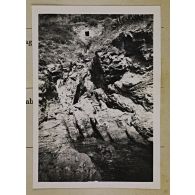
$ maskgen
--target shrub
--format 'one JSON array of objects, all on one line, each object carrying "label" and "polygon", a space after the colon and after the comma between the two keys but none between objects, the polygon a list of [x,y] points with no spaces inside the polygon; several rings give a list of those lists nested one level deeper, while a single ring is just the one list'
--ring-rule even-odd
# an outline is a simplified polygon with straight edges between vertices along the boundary
[{"label": "shrub", "polygon": [[92,18],[91,17],[88,21],[88,23],[91,27],[92,26],[96,27],[98,25],[98,21],[96,19]]}]

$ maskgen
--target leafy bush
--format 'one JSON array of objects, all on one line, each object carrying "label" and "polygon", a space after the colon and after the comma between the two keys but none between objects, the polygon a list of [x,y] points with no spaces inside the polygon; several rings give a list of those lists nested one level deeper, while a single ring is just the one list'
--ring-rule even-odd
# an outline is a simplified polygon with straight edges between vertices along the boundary
[{"label": "leafy bush", "polygon": [[39,40],[52,40],[57,43],[61,44],[70,43],[70,39],[71,40],[73,39],[73,35],[72,26],[70,25],[65,25],[61,26],[54,24],[47,27],[43,27],[39,28]]},{"label": "leafy bush", "polygon": [[98,25],[98,21],[96,19],[92,18],[91,17],[88,21],[88,23],[91,27],[92,26],[96,27]]}]

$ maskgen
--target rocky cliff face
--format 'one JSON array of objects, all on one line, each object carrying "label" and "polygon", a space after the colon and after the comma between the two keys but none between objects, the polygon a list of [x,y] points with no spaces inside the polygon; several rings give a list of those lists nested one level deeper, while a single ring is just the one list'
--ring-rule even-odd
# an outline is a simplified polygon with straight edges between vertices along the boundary
[{"label": "rocky cliff face", "polygon": [[[153,70],[152,27],[150,18],[139,19],[139,25],[135,23],[131,25],[125,23],[118,26],[117,31],[114,26],[109,32],[106,30],[97,36],[92,38],[90,48],[85,49],[85,44],[81,43],[79,36],[76,36],[70,40],[71,44],[64,44],[46,39],[40,40],[39,47],[39,109],[39,181],[92,181],[96,180],[103,181],[150,181],[152,177],[153,103]],[[102,27],[107,20],[101,20]],[[141,175],[140,168],[145,169]],[[109,33],[113,38],[107,37]],[[117,23],[113,18],[113,24]],[[80,24],[82,30],[85,27]]]}]

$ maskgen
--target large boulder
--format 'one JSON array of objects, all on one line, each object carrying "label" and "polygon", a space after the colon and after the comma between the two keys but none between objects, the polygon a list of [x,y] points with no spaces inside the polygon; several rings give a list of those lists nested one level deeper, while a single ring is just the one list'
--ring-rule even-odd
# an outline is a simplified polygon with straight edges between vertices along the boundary
[{"label": "large boulder", "polygon": [[50,149],[50,151],[45,151],[41,153],[40,152],[41,158],[39,166],[39,180],[42,181],[52,182],[59,181],[57,182],[74,181],[78,181],[82,182],[87,181],[96,181],[101,180],[101,176],[99,172],[97,170],[95,166],[88,155],[83,153],[79,153],[78,151],[67,145],[62,145],[60,149],[56,151]]},{"label": "large boulder", "polygon": [[119,107],[124,110],[130,110],[128,111],[132,113],[132,118],[130,125],[134,126],[137,132],[145,138],[148,138],[153,136],[153,113],[149,111],[146,111],[141,105],[134,103],[131,99],[118,94],[112,94],[110,97],[111,100],[116,104],[118,104],[118,108]]},{"label": "large boulder", "polygon": [[64,117],[64,124],[66,127],[69,133],[70,138],[74,141],[75,141],[81,136],[77,127],[76,126],[76,121],[74,116],[72,115],[67,115],[67,113]]},{"label": "large boulder", "polygon": [[[96,126],[97,130],[102,134],[100,135],[104,136],[104,139],[108,139],[108,138],[112,141],[116,142],[119,141],[127,141],[128,138],[126,132],[126,128],[124,124],[123,126],[123,122],[125,122],[125,120],[124,118],[131,120],[131,116],[127,115],[120,111],[119,110],[111,109],[108,108],[107,110],[101,111],[96,115],[96,119],[97,123]],[[106,132],[106,136],[102,133],[105,132]]]},{"label": "large boulder", "polygon": [[74,116],[76,120],[77,127],[80,131],[81,132],[83,137],[85,138],[87,137],[91,137],[93,133],[93,130],[89,116],[84,112],[79,110],[77,110],[74,112]]},{"label": "large boulder", "polygon": [[[57,158],[57,162],[56,167],[59,171],[59,177],[61,181],[81,181],[79,182],[86,181],[92,181],[99,180],[102,178],[101,177],[95,166],[92,162],[88,155],[83,153],[80,153],[74,149],[68,146],[69,147],[66,146],[62,147]],[[60,170],[61,168],[61,172]]]},{"label": "large boulder", "polygon": [[143,75],[135,74],[130,72],[126,72],[120,80],[115,82],[114,85],[119,92],[125,96],[127,96],[132,99],[135,103],[142,105],[147,111],[152,111],[153,107],[153,76],[152,72],[149,72]]},{"label": "large boulder", "polygon": [[[122,76],[127,70],[129,66],[129,61],[124,55],[121,51],[120,53],[118,52],[116,53],[105,49],[105,51],[103,50],[96,53],[96,55],[93,60],[92,65],[92,80],[96,80],[95,81],[99,79],[99,83],[100,81],[104,86],[114,82],[120,79]],[[98,66],[99,68],[100,69],[96,70]],[[99,85],[100,87],[102,86],[100,85]],[[94,73],[94,77],[93,75]]]}]

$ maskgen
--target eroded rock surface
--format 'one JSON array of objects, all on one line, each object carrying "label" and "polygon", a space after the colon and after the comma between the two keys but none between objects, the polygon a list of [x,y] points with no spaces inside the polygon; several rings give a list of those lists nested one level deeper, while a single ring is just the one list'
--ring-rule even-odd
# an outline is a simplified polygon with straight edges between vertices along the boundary
[{"label": "eroded rock surface", "polygon": [[88,155],[83,153],[80,153],[74,149],[70,146],[66,145],[62,145],[57,151],[53,151],[50,147],[47,151],[44,147],[44,151],[40,151],[39,155],[40,159],[39,168],[41,173],[39,176],[39,180],[42,181],[51,181],[49,182],[56,181],[58,182],[63,181],[78,181],[82,182],[87,181],[96,181],[101,180],[101,176],[99,172],[97,171],[95,166]]},{"label": "eroded rock surface", "polygon": [[[152,169],[153,111],[153,46],[151,20],[149,18],[143,22],[140,18],[140,23],[144,22],[138,28],[135,24],[120,26],[115,19],[111,22],[111,26],[106,26],[107,20],[101,19],[101,33],[95,33],[91,38],[87,37],[87,43],[82,41],[75,33],[81,28],[84,33],[84,28],[83,23],[77,23],[77,30],[71,31],[71,26],[68,32],[69,41],[41,40],[39,44],[40,51],[39,68],[39,181],[93,181],[97,180],[110,181],[123,181],[128,179],[133,181],[136,177],[140,181],[149,181],[151,177]],[[149,172],[150,177],[139,175],[136,165],[140,166]],[[136,158],[137,152],[143,153],[143,150],[147,154],[139,158],[140,153]],[[128,18],[123,17],[121,21],[128,22]],[[113,33],[113,36],[108,37],[108,33]],[[96,28],[94,24],[93,28],[88,28],[93,30]],[[119,177],[122,172],[124,178]],[[116,25],[120,28],[116,30]],[[131,168],[134,167],[135,171]]]}]

